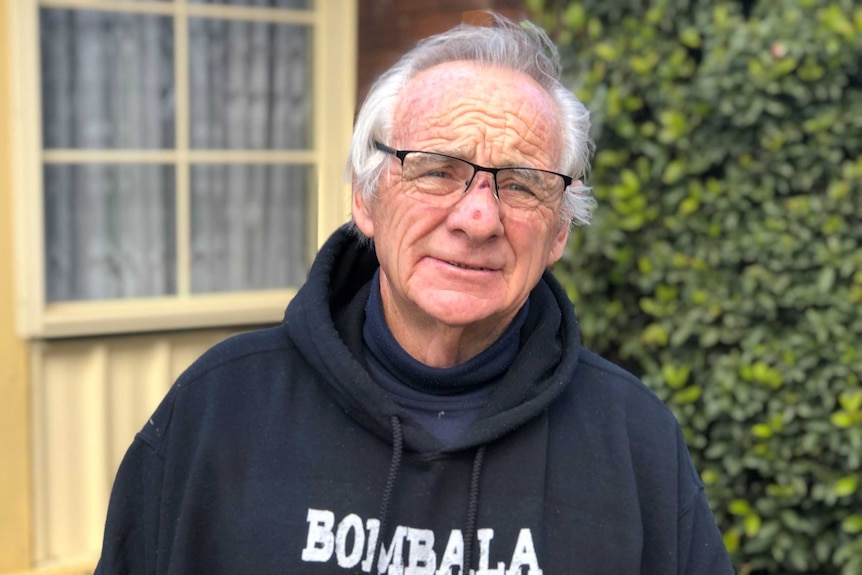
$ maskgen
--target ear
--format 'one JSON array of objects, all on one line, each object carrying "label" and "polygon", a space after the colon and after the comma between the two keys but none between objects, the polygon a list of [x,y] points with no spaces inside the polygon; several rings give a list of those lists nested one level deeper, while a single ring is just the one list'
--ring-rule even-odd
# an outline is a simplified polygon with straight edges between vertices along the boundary
[{"label": "ear", "polygon": [[560,229],[556,234],[552,241],[549,252],[547,266],[549,266],[558,261],[562,257],[568,239],[570,228],[569,222],[565,221],[560,223]]},{"label": "ear", "polygon": [[359,229],[367,238],[374,238],[374,224],[369,204],[366,200],[363,193],[354,184],[352,195],[352,217],[356,225]]}]

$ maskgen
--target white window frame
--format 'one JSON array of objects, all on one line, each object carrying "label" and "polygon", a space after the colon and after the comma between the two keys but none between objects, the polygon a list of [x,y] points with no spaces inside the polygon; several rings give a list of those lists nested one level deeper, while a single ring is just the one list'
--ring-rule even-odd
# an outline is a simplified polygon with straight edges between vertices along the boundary
[{"label": "white window frame", "polygon": [[[26,338],[45,338],[260,324],[278,322],[296,289],[286,289],[207,294],[191,294],[188,256],[190,201],[189,160],[223,163],[305,164],[315,170],[311,218],[316,218],[309,244],[315,249],[350,216],[350,189],[343,176],[351,136],[356,90],[357,0],[315,0],[313,10],[288,10],[193,4],[186,0],[156,1],[94,0],[15,0],[9,3],[9,29],[0,33],[10,41],[11,70],[13,197],[15,209],[16,321],[19,333]],[[77,8],[174,16],[177,143],[173,151],[133,151],[44,150],[42,146],[39,35],[39,8]],[[168,163],[177,167],[177,294],[165,297],[72,302],[46,302],[44,273],[43,167],[46,162],[77,162],[82,161],[111,163],[146,162]],[[188,28],[184,24],[191,15],[309,25],[313,32],[313,149],[293,151],[191,151],[188,130]]]}]

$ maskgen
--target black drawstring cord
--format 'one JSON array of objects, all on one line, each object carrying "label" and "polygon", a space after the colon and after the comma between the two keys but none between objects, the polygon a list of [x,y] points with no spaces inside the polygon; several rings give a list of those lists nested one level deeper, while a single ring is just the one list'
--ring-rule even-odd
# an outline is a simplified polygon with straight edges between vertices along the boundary
[{"label": "black drawstring cord", "polygon": [[401,463],[403,451],[403,438],[400,420],[394,414],[390,419],[393,435],[393,450],[387,482],[384,490],[380,513],[380,522],[378,540],[373,555],[373,560],[371,564],[371,573],[376,572],[379,555],[388,527],[389,519],[389,509],[397,478]]},{"label": "black drawstring cord", "polygon": [[470,487],[468,511],[466,529],[466,540],[464,544],[464,565],[461,573],[467,575],[470,571],[470,567],[472,556],[472,549],[475,536],[479,499],[480,479],[483,460],[486,446],[483,445],[478,448],[474,458]]},{"label": "black drawstring cord", "polygon": [[[389,518],[389,511],[403,455],[403,435],[400,421],[398,417],[393,415],[390,419],[393,435],[393,450],[387,482],[384,490],[380,513],[380,523],[377,542],[373,554],[370,572],[374,573],[379,560],[379,555],[388,530]],[[478,448],[474,457],[470,486],[468,509],[466,527],[466,539],[464,543],[464,559],[462,575],[469,575],[472,556],[472,548],[475,540],[478,511],[481,473],[486,446],[482,445]]]}]

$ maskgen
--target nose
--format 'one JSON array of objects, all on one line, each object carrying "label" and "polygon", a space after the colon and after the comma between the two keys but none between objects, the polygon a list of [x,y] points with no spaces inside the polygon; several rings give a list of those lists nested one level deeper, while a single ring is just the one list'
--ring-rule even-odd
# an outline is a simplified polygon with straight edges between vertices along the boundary
[{"label": "nose", "polygon": [[450,210],[447,220],[448,227],[453,230],[463,232],[474,241],[481,241],[498,235],[502,235],[503,229],[500,204],[496,194],[496,188],[493,174],[478,171],[463,194]]},{"label": "nose", "polygon": [[496,186],[496,172],[486,168],[482,168],[478,166],[474,166],[474,171],[472,179],[467,184],[464,194],[467,194],[477,181],[480,183],[476,186],[480,188],[485,188],[489,187],[496,198],[499,199]]}]

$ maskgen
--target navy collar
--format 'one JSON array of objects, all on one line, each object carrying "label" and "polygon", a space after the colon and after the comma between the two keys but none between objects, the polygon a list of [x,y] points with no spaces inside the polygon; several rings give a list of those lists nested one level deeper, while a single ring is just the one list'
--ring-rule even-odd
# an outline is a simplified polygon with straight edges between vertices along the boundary
[{"label": "navy collar", "polygon": [[529,299],[522,307],[504,333],[486,349],[463,364],[447,368],[438,368],[425,365],[408,354],[394,337],[385,320],[380,293],[378,269],[372,280],[370,292],[365,309],[366,319],[363,328],[363,339],[368,352],[398,381],[414,389],[427,393],[445,395],[465,393],[499,380],[512,364],[519,352],[520,344],[520,331],[528,315]]}]

